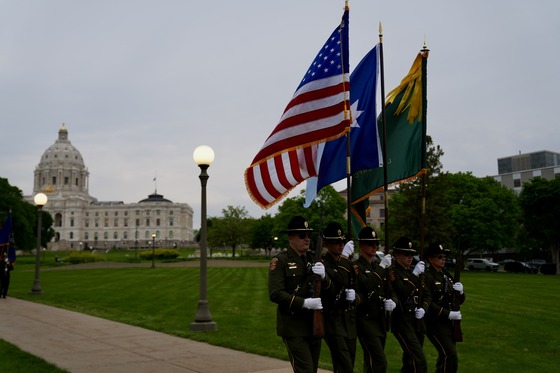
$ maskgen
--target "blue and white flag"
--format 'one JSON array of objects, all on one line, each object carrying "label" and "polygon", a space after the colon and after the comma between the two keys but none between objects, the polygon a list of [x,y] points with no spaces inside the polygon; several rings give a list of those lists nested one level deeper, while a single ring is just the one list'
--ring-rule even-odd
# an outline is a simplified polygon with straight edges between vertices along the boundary
[{"label": "blue and white flag", "polygon": [[[350,130],[350,144],[351,174],[361,170],[377,168],[382,166],[381,143],[377,127],[376,96],[379,72],[379,46],[375,46],[360,62],[350,76],[350,97],[353,120]],[[346,136],[319,145],[317,160],[319,165],[318,176],[307,180],[305,208],[309,206],[323,187],[346,178],[346,159],[347,155],[346,142]]]}]

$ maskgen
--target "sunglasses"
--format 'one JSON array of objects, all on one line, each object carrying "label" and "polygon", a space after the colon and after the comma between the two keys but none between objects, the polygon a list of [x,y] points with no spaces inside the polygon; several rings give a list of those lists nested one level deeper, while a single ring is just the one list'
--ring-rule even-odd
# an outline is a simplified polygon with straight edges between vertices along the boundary
[{"label": "sunglasses", "polygon": [[301,239],[310,238],[310,236],[311,238],[310,233],[299,233],[298,236]]},{"label": "sunglasses", "polygon": [[441,260],[442,259],[446,259],[446,255],[439,255],[438,254],[437,259]]}]

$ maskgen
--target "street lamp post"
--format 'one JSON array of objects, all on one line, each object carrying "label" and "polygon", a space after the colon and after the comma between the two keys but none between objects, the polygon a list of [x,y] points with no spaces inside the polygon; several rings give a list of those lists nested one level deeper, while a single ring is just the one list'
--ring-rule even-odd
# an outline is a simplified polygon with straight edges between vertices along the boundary
[{"label": "street lamp post", "polygon": [[155,242],[156,234],[154,233],[151,235],[152,239],[152,268],[155,268]]},{"label": "street lamp post", "polygon": [[32,288],[29,294],[38,295],[43,294],[40,284],[40,264],[41,242],[42,218],[42,212],[43,206],[48,202],[48,197],[43,193],[37,193],[34,198],[34,202],[37,206],[38,210],[37,237],[37,243],[35,263],[35,274],[34,283]]},{"label": "street lamp post", "polygon": [[209,176],[206,171],[214,159],[214,151],[208,146],[202,145],[194,149],[193,158],[201,170],[199,177],[201,184],[201,226],[200,249],[200,292],[198,306],[194,321],[190,325],[190,330],[196,332],[217,331],[217,324],[212,321],[212,317],[210,313],[207,297],[207,225],[206,186]]}]

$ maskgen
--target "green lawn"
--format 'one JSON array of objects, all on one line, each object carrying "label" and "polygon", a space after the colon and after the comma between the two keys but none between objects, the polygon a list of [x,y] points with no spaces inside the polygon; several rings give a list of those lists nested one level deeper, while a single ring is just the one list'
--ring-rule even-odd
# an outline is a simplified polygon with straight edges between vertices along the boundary
[{"label": "green lawn", "polygon": [[[275,306],[267,299],[267,267],[257,268],[208,268],[208,299],[213,320],[218,323],[218,331],[213,333],[191,333],[188,325],[194,320],[199,294],[199,268],[165,268],[161,266],[153,268],[95,269],[66,269],[42,268],[40,280],[44,295],[31,297],[28,293],[33,284],[33,267],[31,258],[18,258],[12,277],[10,296],[39,302],[217,345],[282,359],[286,359],[286,353],[280,338],[275,335]],[[519,274],[475,272],[466,271],[461,275],[468,298],[462,308],[464,342],[458,345],[461,372],[557,372],[560,354],[560,319],[556,316],[560,303],[560,276],[529,275]],[[389,372],[399,372],[401,349],[391,334],[386,347],[389,363]],[[426,338],[425,348],[431,372],[435,365],[435,350]],[[321,368],[331,369],[329,352],[324,344],[321,356]],[[356,372],[361,372],[361,350],[358,346]]]}]

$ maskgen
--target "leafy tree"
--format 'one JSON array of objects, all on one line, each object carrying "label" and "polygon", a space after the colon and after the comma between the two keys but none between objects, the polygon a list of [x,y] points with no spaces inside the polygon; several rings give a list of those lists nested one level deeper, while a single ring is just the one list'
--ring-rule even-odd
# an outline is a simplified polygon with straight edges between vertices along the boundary
[{"label": "leafy tree", "polygon": [[274,232],[274,219],[270,214],[266,214],[257,219],[256,219],[253,226],[251,243],[251,247],[255,249],[262,248],[266,250],[267,254],[270,254],[272,248],[276,247],[278,238],[278,232]]},{"label": "leafy tree", "polygon": [[547,180],[540,177],[535,177],[530,183],[525,183],[520,194],[520,203],[523,213],[523,227],[531,241],[544,248],[548,248],[551,253],[552,260],[556,265],[556,273],[560,274],[560,177],[557,177],[553,180]]},{"label": "leafy tree", "polygon": [[[434,145],[431,137],[427,135],[427,156],[426,160],[427,172],[425,176],[426,184],[426,201],[424,231],[425,242],[449,242],[448,233],[451,228],[451,223],[448,217],[448,203],[446,193],[448,186],[448,180],[442,170],[441,158],[444,154],[443,149],[438,145]],[[393,242],[402,236],[406,236],[418,243],[421,236],[422,216],[422,188],[423,176],[411,181],[400,185],[397,192],[392,195],[389,201],[389,231],[390,235],[389,240]]]},{"label": "leafy tree", "polygon": [[448,202],[451,222],[453,229],[450,237],[459,247],[462,252],[476,251],[481,252],[494,252],[507,247],[513,247],[516,243],[521,214],[518,201],[515,192],[503,186],[491,177],[478,178],[469,173],[459,173],[455,174],[448,174],[449,179]]},{"label": "leafy tree", "polygon": [[[443,154],[442,148],[433,145],[429,137],[428,142],[425,209],[426,213],[424,225],[425,245],[432,242],[439,242],[450,248],[460,246],[460,252],[468,251],[493,252],[506,247],[511,247],[515,244],[519,225],[520,211],[516,196],[513,191],[502,186],[491,177],[480,179],[469,173],[442,173],[440,158]],[[389,202],[390,234],[394,238],[405,235],[418,242],[422,224],[422,177],[411,182],[402,184]]]},{"label": "leafy tree", "polygon": [[[37,210],[35,206],[29,203],[24,200],[22,191],[18,188],[9,184],[8,180],[4,178],[0,178],[0,224],[3,224],[11,210],[13,220],[14,238],[16,247],[23,250],[30,250],[34,248],[36,244]],[[42,245],[45,246],[47,242],[51,240],[54,235],[52,227],[52,219],[48,213],[43,212],[42,221]]]},{"label": "leafy tree", "polygon": [[306,218],[309,223],[311,228],[317,231],[324,229],[329,222],[337,222],[346,228],[346,219],[345,215],[346,209],[346,201],[330,184],[320,190],[317,196],[309,208],[305,208],[303,205],[305,201],[305,193],[303,190],[299,196],[288,198],[279,206],[278,212],[275,218],[275,225],[274,232],[278,234],[278,242],[281,247],[288,247],[286,234],[282,234],[287,228],[289,222],[295,215],[300,215]]},{"label": "leafy tree", "polygon": [[250,241],[250,235],[253,219],[249,219],[248,212],[245,207],[240,206],[234,207],[229,205],[224,209],[222,211],[222,217],[212,219],[212,228],[208,227],[208,241],[211,246],[220,246],[224,245],[232,247],[232,256],[235,256],[235,251],[238,246],[242,244],[248,244]]}]

